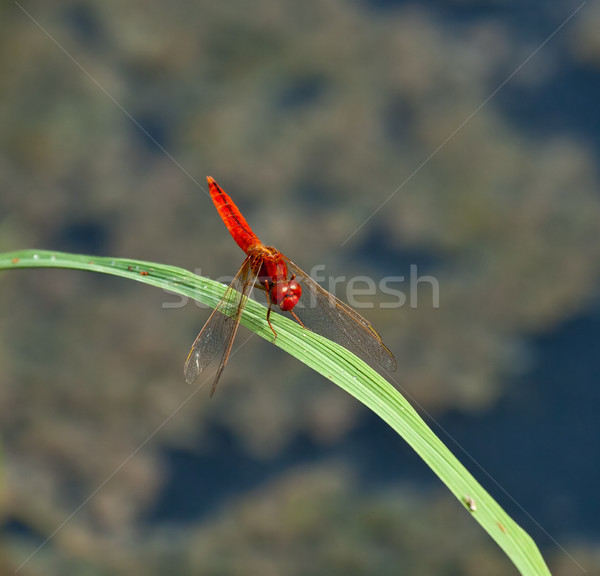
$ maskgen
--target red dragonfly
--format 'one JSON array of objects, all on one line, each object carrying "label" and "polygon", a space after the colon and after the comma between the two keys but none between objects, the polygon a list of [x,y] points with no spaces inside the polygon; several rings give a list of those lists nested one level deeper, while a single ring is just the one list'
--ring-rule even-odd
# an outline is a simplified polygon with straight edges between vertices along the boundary
[{"label": "red dragonfly", "polygon": [[194,342],[187,358],[184,369],[186,381],[191,384],[216,356],[221,352],[221,357],[211,389],[211,397],[229,357],[233,343],[248,296],[254,286],[264,291],[268,302],[267,321],[276,339],[277,335],[270,321],[272,306],[277,305],[283,312],[288,312],[303,326],[349,349],[363,354],[375,360],[388,371],[395,371],[397,366],[395,358],[383,343],[378,333],[365,318],[318,285],[313,279],[274,247],[264,245],[254,233],[231,198],[220,188],[213,178],[207,177],[210,193],[219,214],[233,238],[247,256],[220,302],[211,315]]}]

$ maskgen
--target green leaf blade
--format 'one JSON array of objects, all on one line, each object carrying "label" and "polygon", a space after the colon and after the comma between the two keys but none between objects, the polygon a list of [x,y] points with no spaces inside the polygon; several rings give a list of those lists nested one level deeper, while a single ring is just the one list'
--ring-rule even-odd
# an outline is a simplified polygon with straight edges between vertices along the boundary
[{"label": "green leaf blade", "polygon": [[[467,512],[480,524],[505,552],[523,575],[546,575],[550,573],[538,549],[531,538],[500,507],[432,431],[404,397],[388,382],[364,362],[342,347],[303,328],[298,324],[279,314],[273,312],[271,320],[277,334],[275,344],[342,388],[373,411],[397,432],[420,456],[456,497]],[[226,290],[226,286],[177,267],[130,259],[99,257],[38,250],[27,250],[0,254],[0,270],[31,268],[65,268],[110,274],[144,283],[192,298],[214,308]],[[266,321],[266,308],[255,301],[249,300],[242,318],[242,323],[263,338],[273,341],[273,334]]]}]

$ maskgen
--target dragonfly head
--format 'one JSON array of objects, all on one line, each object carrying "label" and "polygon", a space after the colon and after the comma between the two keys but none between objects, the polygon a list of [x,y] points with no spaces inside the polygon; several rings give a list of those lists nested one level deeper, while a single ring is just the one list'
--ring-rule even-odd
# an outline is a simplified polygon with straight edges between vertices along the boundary
[{"label": "dragonfly head", "polygon": [[300,284],[296,281],[294,276],[292,276],[289,282],[280,282],[273,284],[269,293],[272,302],[279,306],[280,309],[284,311],[290,311],[295,307],[301,297],[302,291]]}]

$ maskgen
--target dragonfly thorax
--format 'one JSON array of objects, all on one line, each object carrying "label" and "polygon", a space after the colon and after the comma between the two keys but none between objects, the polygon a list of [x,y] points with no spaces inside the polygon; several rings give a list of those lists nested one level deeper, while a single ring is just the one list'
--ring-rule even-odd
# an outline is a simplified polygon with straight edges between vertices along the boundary
[{"label": "dragonfly thorax", "polygon": [[277,305],[282,311],[291,311],[298,303],[302,293],[302,288],[293,273],[288,280],[288,271],[286,262],[282,254],[273,247],[263,246],[255,246],[250,257],[256,260],[253,266],[260,266],[258,276],[258,283],[264,287],[269,296],[270,303]]}]

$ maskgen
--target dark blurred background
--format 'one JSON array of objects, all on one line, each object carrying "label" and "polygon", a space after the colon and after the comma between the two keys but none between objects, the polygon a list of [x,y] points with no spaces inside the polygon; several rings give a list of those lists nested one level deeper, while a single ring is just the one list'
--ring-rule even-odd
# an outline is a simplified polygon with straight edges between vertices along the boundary
[{"label": "dark blurred background", "polygon": [[[598,4],[457,0],[418,2],[370,0],[211,2],[24,1],[0,3],[0,251],[35,248],[144,259],[185,267],[215,278],[234,274],[244,257],[227,233],[204,189],[209,173],[232,195],[259,236],[308,270],[321,263],[332,276],[407,276],[411,264],[440,282],[440,308],[435,308],[425,287],[416,308],[364,310],[397,358],[400,370],[391,377],[463,463],[537,542],[555,575],[600,574],[599,424],[600,328],[599,272],[600,12]],[[515,574],[513,566],[432,473],[393,432],[331,383],[254,336],[232,356],[213,400],[184,384],[182,368],[189,347],[210,312],[196,306],[164,307],[177,299],[153,288],[116,278],[65,270],[7,272],[0,277],[1,574],[40,575],[260,574],[264,575],[349,574]],[[242,328],[236,349],[251,336]]]}]

